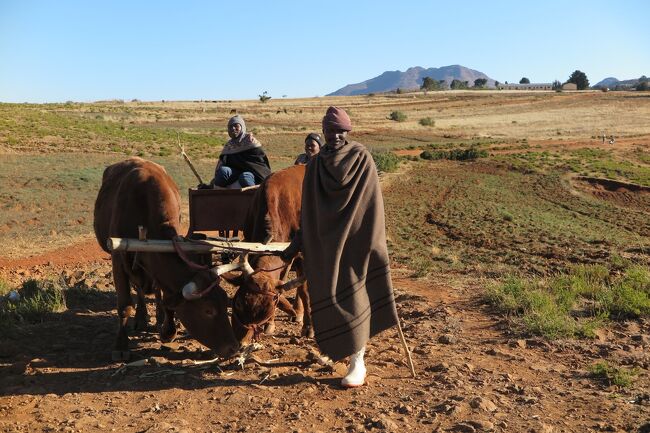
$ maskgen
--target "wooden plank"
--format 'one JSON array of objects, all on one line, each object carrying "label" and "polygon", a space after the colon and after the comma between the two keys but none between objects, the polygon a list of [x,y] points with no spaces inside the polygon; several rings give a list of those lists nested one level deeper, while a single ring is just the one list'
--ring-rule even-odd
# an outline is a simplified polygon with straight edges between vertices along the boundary
[{"label": "wooden plank", "polygon": [[[205,253],[231,251],[246,253],[261,253],[276,254],[280,253],[289,246],[289,242],[272,242],[267,244],[248,242],[231,242],[208,240],[202,240],[197,242],[189,241],[182,241],[177,243],[184,252]],[[126,251],[133,252],[137,251],[146,252],[160,252],[173,253],[175,250],[171,240],[147,240],[143,241],[131,238],[108,238],[107,245],[109,251]]]}]

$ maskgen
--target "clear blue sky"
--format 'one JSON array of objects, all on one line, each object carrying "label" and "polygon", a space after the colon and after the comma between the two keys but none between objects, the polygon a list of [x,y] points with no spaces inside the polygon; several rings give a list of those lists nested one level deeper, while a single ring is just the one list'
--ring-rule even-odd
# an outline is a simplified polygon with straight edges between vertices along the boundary
[{"label": "clear blue sky", "polygon": [[149,100],[228,99],[254,98],[265,89],[275,98],[323,95],[348,84],[372,78],[387,70],[404,70],[412,66],[435,67],[457,64],[482,71],[495,80],[515,82],[525,75],[535,82],[565,81],[575,68],[584,71],[593,84],[610,75],[624,80],[650,74],[650,3],[643,1],[510,1],[506,2],[470,1],[458,2],[357,0],[303,1],[136,1],[0,0],[0,102],[20,102],[89,101],[112,98]]}]

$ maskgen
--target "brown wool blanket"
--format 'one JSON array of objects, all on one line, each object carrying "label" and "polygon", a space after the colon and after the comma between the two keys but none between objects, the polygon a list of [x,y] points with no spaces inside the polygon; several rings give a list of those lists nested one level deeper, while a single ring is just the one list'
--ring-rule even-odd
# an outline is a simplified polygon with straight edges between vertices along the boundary
[{"label": "brown wool blanket", "polygon": [[307,165],[303,186],[301,225],[305,268],[316,340],[322,352],[334,360],[339,360],[360,350],[372,336],[397,324],[397,315],[391,281],[385,233],[385,221],[383,200],[376,168],[371,155],[361,143],[346,142],[338,147],[326,146]]}]

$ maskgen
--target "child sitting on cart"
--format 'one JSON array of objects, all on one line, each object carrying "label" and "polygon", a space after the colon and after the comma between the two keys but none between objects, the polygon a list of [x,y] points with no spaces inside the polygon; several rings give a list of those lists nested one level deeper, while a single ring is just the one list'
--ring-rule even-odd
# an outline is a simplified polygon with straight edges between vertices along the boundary
[{"label": "child sitting on cart", "polygon": [[241,116],[237,115],[228,120],[228,133],[230,140],[225,144],[218,161],[215,171],[215,175],[209,185],[199,185],[200,189],[215,187],[240,188],[248,187],[260,184],[271,172],[270,164],[260,142],[251,134],[246,132],[246,126],[244,120]]}]

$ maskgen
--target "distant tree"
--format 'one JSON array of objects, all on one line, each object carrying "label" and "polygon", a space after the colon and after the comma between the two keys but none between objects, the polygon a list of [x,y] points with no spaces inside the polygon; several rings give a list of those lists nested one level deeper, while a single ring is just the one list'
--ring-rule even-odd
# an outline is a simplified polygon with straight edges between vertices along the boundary
[{"label": "distant tree", "polygon": [[421,90],[428,91],[440,90],[441,89],[440,82],[430,77],[424,77],[422,84],[420,88]]},{"label": "distant tree", "polygon": [[485,87],[487,83],[487,79],[483,78],[479,78],[479,79],[474,80],[474,87],[477,88],[483,88]]},{"label": "distant tree", "polygon": [[263,103],[267,102],[269,100],[273,98],[267,94],[269,92],[265,91],[264,90],[263,94],[259,95],[259,101]]},{"label": "distant tree", "polygon": [[522,77],[519,82],[519,84],[530,84],[530,80],[526,77]]},{"label": "distant tree", "polygon": [[650,89],[650,83],[647,81],[640,81],[635,87],[636,90],[639,91],[649,91]]},{"label": "distant tree", "polygon": [[579,70],[577,70],[572,73],[567,82],[576,84],[578,90],[583,90],[589,88],[589,82],[585,73]]},{"label": "distant tree", "polygon": [[647,82],[650,80],[644,75],[642,75],[638,80],[638,82]]},{"label": "distant tree", "polygon": [[402,93],[402,89],[398,87],[396,90],[396,94],[400,94]]},{"label": "distant tree", "polygon": [[453,79],[450,85],[450,87],[452,90],[461,89],[464,87],[462,81],[457,79]]},{"label": "distant tree", "polygon": [[562,83],[558,80],[554,80],[552,84],[552,89],[555,90],[561,90],[562,88]]},{"label": "distant tree", "polygon": [[499,87],[501,83],[499,81],[495,81],[495,87],[499,88],[497,87]]}]

